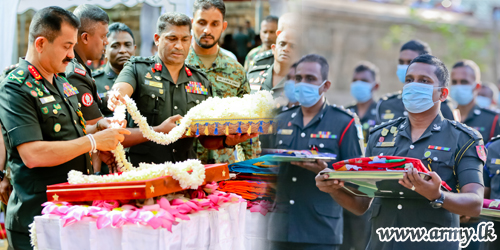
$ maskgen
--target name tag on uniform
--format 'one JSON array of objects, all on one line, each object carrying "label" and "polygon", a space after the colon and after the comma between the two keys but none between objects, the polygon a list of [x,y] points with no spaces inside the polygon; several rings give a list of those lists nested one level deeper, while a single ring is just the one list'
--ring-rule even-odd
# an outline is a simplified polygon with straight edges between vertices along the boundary
[{"label": "name tag on uniform", "polygon": [[50,96],[42,97],[44,98],[39,98],[39,99],[42,104],[51,103],[49,102],[54,102],[55,100],[55,99],[51,94]]},{"label": "name tag on uniform", "polygon": [[216,80],[220,82],[224,82],[222,83],[228,84],[232,86],[237,87],[237,88],[241,86],[241,84],[239,82],[229,79],[219,76],[217,76]]},{"label": "name tag on uniform", "polygon": [[145,85],[146,85],[158,88],[163,88],[163,83],[161,82],[157,82],[153,81],[145,80]]},{"label": "name tag on uniform", "polygon": [[293,133],[293,129],[279,129],[278,132],[278,134],[287,135],[291,135]]},{"label": "name tag on uniform", "polygon": [[396,142],[377,142],[376,146],[379,147],[394,147],[395,143]]}]

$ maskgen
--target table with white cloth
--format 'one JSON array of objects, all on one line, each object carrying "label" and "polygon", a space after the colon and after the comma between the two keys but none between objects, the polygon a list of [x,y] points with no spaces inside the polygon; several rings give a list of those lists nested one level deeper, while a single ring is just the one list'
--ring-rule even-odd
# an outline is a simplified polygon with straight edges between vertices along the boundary
[{"label": "table with white cloth", "polygon": [[[171,232],[164,228],[153,229],[152,227],[135,224],[126,224],[117,228],[109,226],[98,230],[95,220],[87,217],[76,223],[63,227],[63,221],[59,216],[51,215],[44,215],[35,217],[35,230],[37,246],[39,250],[49,249],[54,250],[131,250],[141,249],[154,250],[234,250],[245,249],[245,230],[247,230],[245,217],[249,214],[246,202],[223,204],[218,210],[207,210],[189,214],[190,220],[183,220],[178,224],[173,226]],[[254,213],[263,217],[260,213]],[[246,248],[250,249],[261,249],[259,248]]]}]

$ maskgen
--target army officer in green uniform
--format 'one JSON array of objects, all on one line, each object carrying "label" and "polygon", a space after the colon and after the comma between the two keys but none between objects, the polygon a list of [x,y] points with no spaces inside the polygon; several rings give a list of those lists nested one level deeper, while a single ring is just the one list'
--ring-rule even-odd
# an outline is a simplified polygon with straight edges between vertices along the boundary
[{"label": "army officer in green uniform", "polygon": [[108,60],[108,62],[103,69],[93,72],[98,94],[102,101],[102,105],[100,107],[101,113],[106,117],[112,117],[114,113],[107,108],[107,92],[111,90],[119,73],[123,69],[124,65],[135,53],[136,46],[133,34],[129,27],[122,23],[114,23],[109,26],[109,30],[107,34],[108,44],[106,47],[106,51],[105,55]]},{"label": "army officer in green uniform", "polygon": [[[387,94],[378,101],[376,109],[377,111],[377,124],[378,124],[399,118],[399,117],[408,116],[408,112],[404,107],[402,100],[402,90],[397,92]],[[398,78],[401,83],[404,84],[406,71],[411,61],[418,56],[424,54],[431,54],[431,48],[426,42],[419,40],[411,40],[403,45],[400,50],[398,62],[397,73]],[[450,102],[446,99],[441,106],[442,115],[447,119],[454,119]]]},{"label": "army officer in green uniform", "polygon": [[278,17],[270,15],[262,19],[260,26],[260,38],[262,42],[262,45],[256,47],[251,50],[247,55],[245,59],[244,68],[247,72],[254,64],[254,60],[255,56],[263,52],[270,51],[273,44],[275,44],[277,37],[276,33],[278,24]]},{"label": "army officer in green uniform", "polygon": [[[486,155],[481,134],[473,129],[458,122],[443,118],[440,112],[440,105],[448,96],[449,73],[444,64],[437,58],[427,54],[419,56],[412,61],[407,71],[406,82],[403,91],[403,102],[410,115],[377,126],[371,132],[366,151],[366,156],[399,156],[417,158],[431,171],[429,180],[424,180],[414,168],[410,169],[399,182],[379,183],[379,190],[388,190],[392,192],[377,192],[376,195],[383,196],[373,199],[353,196],[339,188],[345,184],[339,180],[326,180],[328,175],[318,176],[316,183],[320,190],[329,193],[340,205],[356,214],[363,214],[371,205],[372,209],[371,215],[372,229],[371,238],[367,249],[459,249],[459,241],[431,241],[435,238],[413,242],[409,240],[403,241],[381,241],[376,231],[380,228],[397,227],[425,228],[428,232],[432,227],[447,228],[459,228],[459,215],[478,216],[481,210],[484,189],[482,171],[483,165],[486,160]],[[442,179],[452,188],[452,192],[446,192],[440,189]]]},{"label": "army officer in green uniform", "polygon": [[[500,199],[500,135],[490,139],[490,142],[486,146],[488,150],[487,159],[486,163],[484,167],[484,171],[485,197],[487,199]],[[495,241],[491,242],[484,242],[482,250],[493,250],[500,249],[500,240],[498,237]],[[494,221],[494,228],[496,233],[500,232],[500,221],[496,220],[498,221]]]},{"label": "army officer in green uniform", "polygon": [[[46,202],[46,186],[59,183],[67,182],[67,174],[71,169],[91,174],[89,151],[96,149],[106,151],[115,149],[118,142],[124,140],[123,133],[129,133],[124,129],[108,129],[96,133],[96,126],[86,126],[79,107],[75,89],[67,80],[56,73],[64,71],[67,65],[74,57],[73,48],[77,41],[77,31],[80,24],[78,18],[70,12],[58,7],[47,7],[37,12],[32,19],[29,30],[29,43],[26,59],[20,59],[19,66],[5,78],[0,87],[0,119],[5,143],[8,155],[8,164],[12,172],[13,191],[9,199],[6,221],[7,234],[10,246],[17,250],[31,249],[28,225],[32,223],[34,216],[41,215],[42,203]],[[91,141],[95,141],[94,148]]]},{"label": "army officer in green uniform", "polygon": [[[169,12],[159,17],[157,24],[157,32],[154,38],[158,49],[158,55],[146,58],[140,57],[132,57],[120,73],[113,88],[119,91],[119,95],[111,95],[108,105],[112,111],[118,102],[117,98],[125,101],[120,97],[127,95],[134,99],[141,114],[146,117],[149,125],[154,127],[155,132],[167,133],[175,126],[175,122],[187,113],[189,109],[211,96],[211,86],[206,76],[195,68],[184,63],[188,54],[191,42],[191,20],[184,14]],[[139,129],[131,129],[133,135],[127,136],[123,144],[126,147],[130,147],[129,152],[130,161],[135,167],[141,162],[163,163],[167,161],[177,162],[189,159],[196,159],[196,155],[193,149],[194,138],[185,138],[165,146],[156,143],[145,139]],[[220,149],[233,146],[255,136],[246,134],[241,136],[199,137],[200,141],[205,148],[212,149]],[[129,120],[129,127],[136,127],[134,120]]]}]

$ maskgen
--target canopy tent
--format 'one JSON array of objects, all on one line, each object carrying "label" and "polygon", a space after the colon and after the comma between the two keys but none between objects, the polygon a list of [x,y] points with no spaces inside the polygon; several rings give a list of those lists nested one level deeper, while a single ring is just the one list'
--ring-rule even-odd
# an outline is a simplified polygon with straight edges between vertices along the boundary
[{"label": "canopy tent", "polygon": [[131,7],[141,3],[146,3],[145,7],[141,10],[141,34],[143,41],[141,51],[142,55],[149,53],[152,36],[149,34],[154,34],[155,26],[150,24],[155,23],[160,14],[159,8],[161,8],[161,12],[176,11],[188,14],[192,12],[192,4],[195,0],[87,0],[83,1],[79,0],[54,0],[50,1],[32,0],[2,0],[0,3],[0,30],[3,35],[0,38],[0,48],[1,52],[0,63],[0,70],[8,66],[17,61],[17,14],[21,14],[31,9],[36,11],[49,6],[58,6],[67,9],[82,4],[94,4],[106,9],[108,9],[118,4],[122,4]]}]

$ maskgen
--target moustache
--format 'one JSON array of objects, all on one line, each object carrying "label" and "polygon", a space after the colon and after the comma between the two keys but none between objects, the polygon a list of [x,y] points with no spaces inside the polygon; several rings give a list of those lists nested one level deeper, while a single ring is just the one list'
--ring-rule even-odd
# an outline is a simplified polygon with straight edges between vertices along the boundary
[{"label": "moustache", "polygon": [[200,38],[201,39],[207,37],[209,37],[215,40],[215,38],[211,35],[206,34],[202,34]]},{"label": "moustache", "polygon": [[66,57],[63,61],[63,63],[69,62],[73,59],[72,58]]}]

